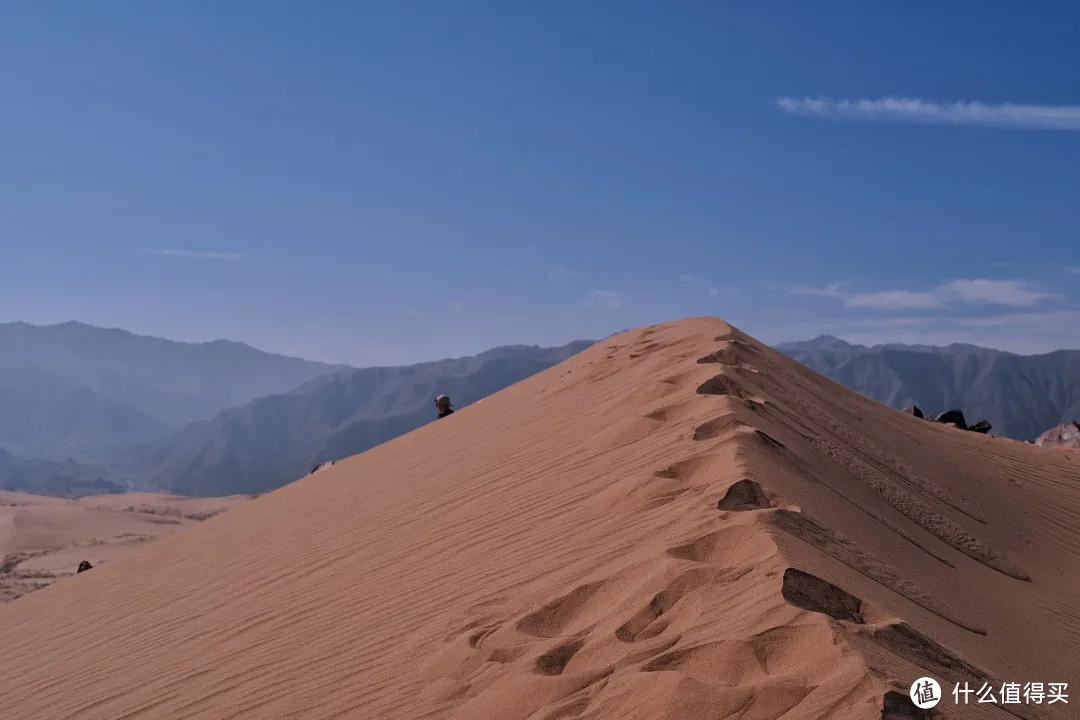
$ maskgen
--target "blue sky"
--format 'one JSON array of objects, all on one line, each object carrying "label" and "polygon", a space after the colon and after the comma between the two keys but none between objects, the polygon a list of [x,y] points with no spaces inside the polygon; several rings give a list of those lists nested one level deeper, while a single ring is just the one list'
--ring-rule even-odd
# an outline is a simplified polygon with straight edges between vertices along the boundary
[{"label": "blue sky", "polygon": [[0,319],[48,323],[72,319],[184,340],[237,339],[274,351],[362,365],[405,362],[470,353],[505,343],[555,344],[676,317],[717,314],[769,343],[831,333],[854,341],[975,342],[1022,352],[1080,346],[1080,48],[1073,33],[1080,11],[1066,3],[817,3],[611,2],[301,3],[299,2],[21,2],[0,9]]}]

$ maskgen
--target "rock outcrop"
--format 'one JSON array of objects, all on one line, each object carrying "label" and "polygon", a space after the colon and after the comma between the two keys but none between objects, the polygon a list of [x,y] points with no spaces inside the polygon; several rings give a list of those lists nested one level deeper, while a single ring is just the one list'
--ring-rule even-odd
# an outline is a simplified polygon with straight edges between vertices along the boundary
[{"label": "rock outcrop", "polygon": [[967,429],[966,419],[962,411],[958,409],[946,410],[934,417],[934,421],[944,424],[951,424],[963,429]]},{"label": "rock outcrop", "polygon": [[946,410],[938,414],[926,416],[917,405],[912,404],[905,407],[902,412],[937,423],[952,425],[958,428],[983,434],[987,434],[992,428],[992,424],[986,420],[982,420],[972,425],[967,425],[963,412],[959,409]]},{"label": "rock outcrop", "polygon": [[1073,421],[1061,424],[1047,431],[1041,435],[1035,440],[1035,444],[1042,447],[1059,447],[1080,448],[1080,422]]},{"label": "rock outcrop", "polygon": [[902,409],[904,413],[912,415],[917,418],[924,419],[925,415],[917,405],[911,404]]}]

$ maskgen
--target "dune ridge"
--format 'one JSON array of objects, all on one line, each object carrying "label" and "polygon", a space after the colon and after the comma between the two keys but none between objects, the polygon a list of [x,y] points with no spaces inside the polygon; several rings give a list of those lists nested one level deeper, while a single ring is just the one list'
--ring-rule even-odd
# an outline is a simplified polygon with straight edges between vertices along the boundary
[{"label": "dune ridge", "polygon": [[[0,702],[21,718],[499,718],[529,720],[628,718],[826,719],[921,718],[904,702],[913,679],[933,674],[949,692],[954,682],[1073,682],[1079,646],[1080,466],[1061,453],[918,421],[844,389],[714,318],[698,318],[626,332],[455,414],[136,551],[124,559],[0,607]],[[1066,718],[1072,705],[951,705],[951,698],[934,712],[948,718]]]}]

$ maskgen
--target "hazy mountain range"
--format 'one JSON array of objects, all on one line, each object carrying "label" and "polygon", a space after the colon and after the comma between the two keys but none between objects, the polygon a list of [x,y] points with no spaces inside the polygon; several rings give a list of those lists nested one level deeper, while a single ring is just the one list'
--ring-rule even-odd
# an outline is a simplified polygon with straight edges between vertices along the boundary
[{"label": "hazy mountain range", "polygon": [[170,427],[165,422],[121,401],[105,397],[86,387],[75,384],[54,372],[38,367],[0,368],[0,446],[15,455],[54,460],[73,458],[93,460],[130,445],[149,441],[167,432]]},{"label": "hazy mountain range", "polygon": [[992,423],[994,433],[1028,441],[1059,423],[1080,418],[1080,350],[1062,350],[1040,355],[1020,355],[968,345],[956,344],[944,347],[892,345],[866,346],[850,344],[831,336],[823,336],[810,341],[781,344],[777,348],[799,362],[846,386],[883,403],[899,408],[913,402],[929,413],[959,407],[970,422],[986,419]]},{"label": "hazy mountain range", "polygon": [[562,361],[590,344],[582,341],[559,348],[520,346],[497,348],[476,356],[400,367],[357,369],[271,354],[235,342],[183,343],[75,323],[47,326],[0,324],[0,488],[52,493],[112,492],[127,489],[158,489],[190,494],[214,495],[271,490],[303,475],[316,463],[355,454],[431,421],[433,395],[447,392],[460,407]]},{"label": "hazy mountain range", "polygon": [[[235,342],[183,343],[73,323],[43,327],[12,323],[0,326],[0,488],[63,494],[145,489],[200,495],[255,493],[274,489],[307,473],[315,464],[356,454],[433,420],[433,395],[446,392],[460,408],[564,360],[592,344],[584,340],[556,348],[505,346],[478,355],[405,366],[358,369],[270,354]],[[781,344],[778,348],[805,365],[857,391],[897,408],[913,402],[928,412],[960,407],[970,421],[989,419],[995,433],[1028,440],[1054,425],[1080,417],[1080,350],[1025,357],[963,344],[941,347],[890,345],[867,347],[824,336],[805,342]]]},{"label": "hazy mountain range", "polygon": [[[343,367],[263,352],[242,343],[221,340],[205,343],[187,343],[137,335],[123,330],[100,328],[75,322],[43,327],[18,322],[0,324],[0,377],[6,377],[8,384],[23,373],[48,373],[61,380],[72,399],[89,405],[103,400],[111,405],[106,415],[119,417],[120,424],[149,417],[165,428],[212,417],[217,412],[272,393],[285,392],[310,379]],[[121,426],[116,439],[122,443],[125,437]],[[6,446],[6,437],[0,435],[0,446]],[[0,407],[0,414],[11,409]]]}]

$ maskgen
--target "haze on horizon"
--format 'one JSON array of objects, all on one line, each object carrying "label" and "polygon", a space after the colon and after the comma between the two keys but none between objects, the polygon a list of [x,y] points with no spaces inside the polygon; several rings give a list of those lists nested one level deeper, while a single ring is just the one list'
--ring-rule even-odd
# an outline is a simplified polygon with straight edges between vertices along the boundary
[{"label": "haze on horizon", "polygon": [[516,6],[322,3],[315,9],[247,1],[218,5],[20,3],[0,11],[0,75],[6,103],[0,118],[0,322],[58,323],[72,320],[191,342],[227,338],[273,352],[363,367],[467,355],[513,342],[551,346],[677,317],[719,315],[770,344],[830,333],[852,342],[969,343],[1026,353],[1080,346],[1080,207],[1074,200],[1080,156],[1080,104],[1072,72],[1080,58],[1072,32],[1080,9],[993,2],[942,8],[936,4],[732,7],[606,3]]}]

